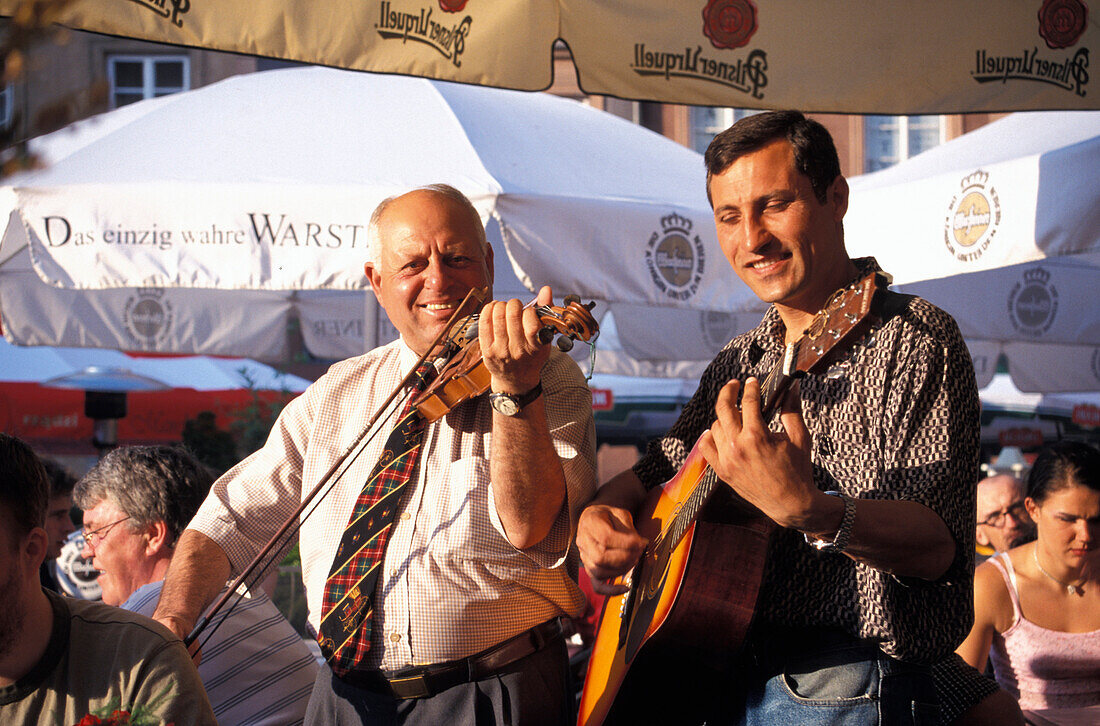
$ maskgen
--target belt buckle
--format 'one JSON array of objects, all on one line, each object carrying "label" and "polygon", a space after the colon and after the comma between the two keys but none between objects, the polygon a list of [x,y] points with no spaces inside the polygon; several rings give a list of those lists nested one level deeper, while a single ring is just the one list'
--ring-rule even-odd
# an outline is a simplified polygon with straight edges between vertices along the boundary
[{"label": "belt buckle", "polygon": [[389,681],[390,687],[396,697],[405,700],[417,698],[425,698],[431,695],[425,674],[418,674],[409,676],[392,678],[386,679]]}]

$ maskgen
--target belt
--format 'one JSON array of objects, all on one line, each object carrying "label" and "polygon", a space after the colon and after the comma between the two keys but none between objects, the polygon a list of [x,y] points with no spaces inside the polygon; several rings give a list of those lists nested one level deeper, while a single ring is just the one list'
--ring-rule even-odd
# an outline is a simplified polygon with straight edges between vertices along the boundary
[{"label": "belt", "polygon": [[352,671],[342,676],[333,676],[351,685],[402,699],[427,698],[459,684],[480,680],[493,675],[519,660],[539,651],[548,644],[563,636],[564,632],[561,618],[555,618],[519,634],[481,652],[466,658],[428,666],[413,666],[393,671],[372,670]]}]

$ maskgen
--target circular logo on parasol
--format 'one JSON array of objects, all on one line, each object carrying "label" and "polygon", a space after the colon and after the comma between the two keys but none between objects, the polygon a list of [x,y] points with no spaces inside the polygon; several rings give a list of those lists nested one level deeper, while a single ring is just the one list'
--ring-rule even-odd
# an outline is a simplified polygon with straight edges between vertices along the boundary
[{"label": "circular logo on parasol", "polygon": [[964,178],[961,183],[962,190],[950,200],[945,223],[944,242],[949,252],[962,262],[977,260],[988,247],[995,235],[1001,216],[999,200],[996,190],[989,182],[989,173],[978,171]]},{"label": "circular logo on parasol", "polygon": [[655,284],[660,290],[673,299],[685,300],[694,295],[701,281],[704,267],[704,250],[700,236],[691,236],[692,220],[674,213],[661,218],[661,230],[652,234],[646,249],[646,263]]},{"label": "circular logo on parasol", "polygon": [[1060,49],[1070,47],[1078,41],[1087,26],[1088,18],[1088,7],[1080,0],[1045,0],[1038,13],[1040,35],[1050,49]]},{"label": "circular logo on parasol", "polygon": [[132,338],[143,348],[152,348],[163,342],[170,331],[173,319],[173,311],[170,302],[164,297],[165,291],[160,288],[142,288],[126,300],[123,312],[123,321]]},{"label": "circular logo on parasol", "polygon": [[1058,309],[1058,291],[1050,282],[1051,274],[1040,266],[1024,272],[1023,279],[1015,284],[1009,293],[1008,302],[1009,315],[1013,325],[1018,332],[1037,337],[1047,332],[1053,323]]},{"label": "circular logo on parasol", "polygon": [[756,7],[752,0],[709,0],[702,13],[704,23],[703,32],[715,47],[721,49],[732,49],[745,46],[758,28]]},{"label": "circular logo on parasol", "polygon": [[459,12],[463,10],[469,0],[439,0],[439,5],[442,10],[446,12],[453,13]]}]

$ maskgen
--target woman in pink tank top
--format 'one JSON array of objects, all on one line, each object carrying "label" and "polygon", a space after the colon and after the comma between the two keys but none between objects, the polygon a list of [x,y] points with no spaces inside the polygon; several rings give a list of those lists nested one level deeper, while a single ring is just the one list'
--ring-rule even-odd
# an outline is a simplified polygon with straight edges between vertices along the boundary
[{"label": "woman in pink tank top", "polygon": [[1060,442],[1041,451],[1028,477],[1028,496],[1024,503],[1037,526],[1038,540],[1001,553],[978,568],[975,574],[975,622],[972,630],[957,652],[972,666],[983,671],[991,658],[999,686],[1016,696],[1022,709],[1075,708],[1100,704],[1100,451],[1080,442]]}]

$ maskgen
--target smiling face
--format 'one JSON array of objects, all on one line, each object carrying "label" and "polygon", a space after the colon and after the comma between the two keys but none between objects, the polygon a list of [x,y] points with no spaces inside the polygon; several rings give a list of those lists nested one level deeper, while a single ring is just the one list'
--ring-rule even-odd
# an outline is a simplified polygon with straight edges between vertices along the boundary
[{"label": "smiling face", "polygon": [[379,259],[366,264],[366,271],[377,299],[408,346],[418,354],[424,354],[442,330],[458,305],[472,288],[491,287],[493,276],[492,249],[482,243],[480,224],[459,202],[432,191],[418,190],[394,199],[385,210],[378,224],[378,233],[381,243]]},{"label": "smiling face", "polygon": [[117,606],[125,602],[133,592],[142,586],[158,579],[153,573],[155,563],[151,558],[147,538],[143,533],[134,531],[129,520],[122,521],[127,515],[111,501],[104,499],[84,512],[84,527],[86,532],[94,533],[85,544],[82,556],[90,560],[93,567],[99,571],[98,582],[102,591],[102,600],[107,604]]},{"label": "smiling face", "polygon": [[723,172],[712,176],[710,186],[718,239],[723,252],[736,273],[762,301],[776,304],[790,331],[792,320],[816,314],[832,293],[851,280],[856,271],[845,251],[841,226],[848,202],[848,188],[843,176],[837,176],[828,188],[824,205],[814,194],[810,179],[797,170],[793,150],[787,139],[777,139],[737,159]]},{"label": "smiling face", "polygon": [[1068,486],[1051,490],[1040,503],[1028,497],[1026,502],[1029,513],[1038,528],[1038,544],[1049,561],[1061,561],[1068,569],[1075,570],[1087,564],[1094,568],[1100,566],[1100,492],[1071,480]]}]

